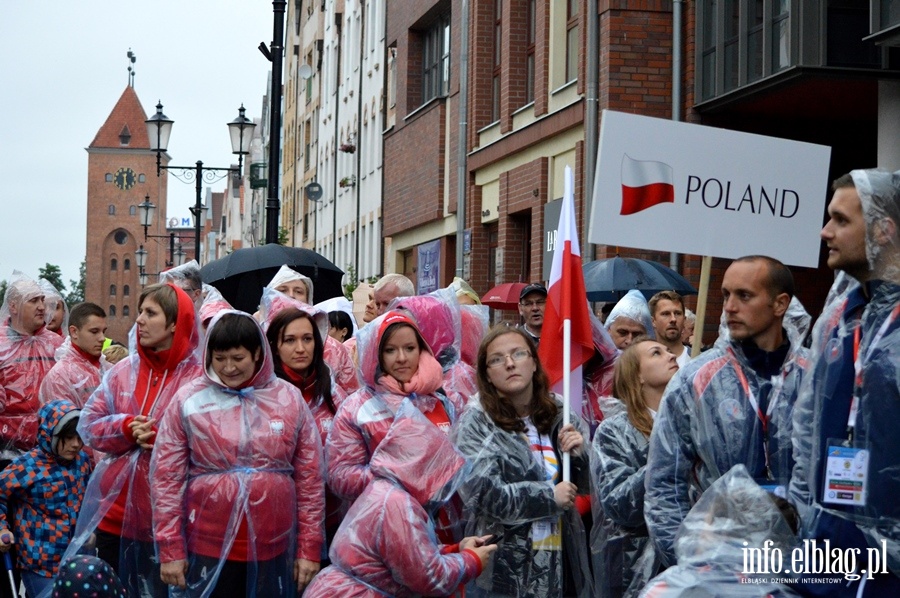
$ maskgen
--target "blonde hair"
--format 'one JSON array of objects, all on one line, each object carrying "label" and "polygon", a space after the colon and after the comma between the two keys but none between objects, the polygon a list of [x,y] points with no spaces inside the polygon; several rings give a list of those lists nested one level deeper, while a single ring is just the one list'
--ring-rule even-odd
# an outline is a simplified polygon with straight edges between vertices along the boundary
[{"label": "blonde hair", "polygon": [[102,353],[110,364],[114,364],[120,361],[129,355],[129,351],[124,345],[118,344],[114,344],[102,350]]},{"label": "blonde hair", "polygon": [[642,393],[642,384],[640,378],[640,356],[638,352],[638,347],[645,342],[653,340],[646,336],[639,336],[634,341],[617,359],[614,372],[613,395],[625,405],[629,420],[635,428],[648,437],[652,431],[653,421]]}]

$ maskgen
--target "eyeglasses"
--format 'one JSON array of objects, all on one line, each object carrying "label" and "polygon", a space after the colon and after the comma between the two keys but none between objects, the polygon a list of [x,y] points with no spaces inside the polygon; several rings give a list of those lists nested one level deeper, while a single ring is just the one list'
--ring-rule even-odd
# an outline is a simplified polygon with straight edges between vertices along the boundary
[{"label": "eyeglasses", "polygon": [[546,303],[546,299],[538,299],[540,300],[524,301],[520,301],[520,305],[527,308],[534,307],[534,306],[543,307]]},{"label": "eyeglasses", "polygon": [[488,358],[486,363],[488,368],[495,368],[500,367],[506,364],[508,358],[511,358],[514,363],[518,363],[531,356],[531,353],[527,350],[523,349],[519,349],[510,354],[494,355]]}]

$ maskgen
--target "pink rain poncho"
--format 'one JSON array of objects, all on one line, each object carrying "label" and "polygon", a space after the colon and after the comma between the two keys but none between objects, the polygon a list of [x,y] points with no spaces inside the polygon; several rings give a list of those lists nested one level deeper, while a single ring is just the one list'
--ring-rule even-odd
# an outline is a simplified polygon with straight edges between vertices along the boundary
[{"label": "pink rain poncho", "polygon": [[622,403],[613,397],[612,393],[615,363],[618,358],[619,352],[604,325],[591,313],[590,318],[595,355],[582,367],[583,375],[583,393],[582,414],[589,426],[592,435],[601,421],[623,410]]},{"label": "pink rain poncho", "polygon": [[176,393],[203,375],[196,353],[199,335],[193,302],[184,291],[170,284],[175,291],[178,305],[172,349],[157,354],[138,344],[133,328],[131,354],[113,366],[82,410],[78,431],[87,446],[104,454],[91,477],[72,543],[63,558],[63,562],[86,550],[90,550],[95,532],[101,531],[120,540],[117,572],[129,591],[136,595],[166,596],[167,589],[159,577],[159,566],[155,563],[150,496],[150,463],[152,451],[140,447],[130,432],[129,423],[139,414],[157,420],[157,430]]},{"label": "pink rain poncho", "polygon": [[460,402],[465,405],[471,397],[477,393],[476,373],[473,367],[460,359],[462,338],[463,338],[459,306],[454,293],[449,289],[440,289],[427,295],[400,298],[392,304],[392,309],[404,310],[412,315],[425,341],[431,348],[443,371],[443,390],[449,395],[458,394]]},{"label": "pink rain poncho", "polygon": [[466,474],[465,460],[454,448],[446,435],[428,421],[409,400],[404,400],[384,438],[372,454],[370,465],[372,480],[351,508],[338,531],[330,552],[332,564],[316,577],[304,595],[308,598],[339,596],[345,598],[391,596],[447,596],[481,572],[480,558],[472,551],[451,552],[451,547],[440,545],[435,539],[434,510],[452,496]]},{"label": "pink rain poncho", "polygon": [[40,387],[40,398],[41,404],[46,404],[54,400],[61,399],[69,400],[80,409],[84,406],[88,399],[100,384],[101,375],[111,367],[102,356],[95,358],[72,344],[71,339],[67,337],[56,353],[57,362],[46,375]]},{"label": "pink rain poncho", "polygon": [[[218,313],[210,325],[208,337],[227,313],[250,319],[258,330],[264,359],[254,376],[241,389],[232,389],[222,383],[210,365],[199,380],[181,389],[162,418],[159,437],[151,462],[151,489],[154,529],[160,563],[188,560],[187,589],[182,595],[199,596],[214,589],[221,566],[227,561],[258,563],[259,569],[248,568],[247,588],[233,588],[235,595],[293,596],[293,566],[295,558],[319,562],[323,543],[324,485],[320,439],[313,418],[297,388],[275,377],[267,341],[250,315],[235,311]],[[204,364],[210,359],[209,347],[205,349]]]},{"label": "pink rain poncho", "polygon": [[[438,392],[442,382],[440,367],[428,347],[420,353],[419,364],[420,373],[428,372],[421,391],[407,395],[395,392],[382,382],[384,375],[379,365],[379,350],[386,320],[398,316],[399,312],[387,312],[362,329],[359,334],[360,368],[365,386],[349,397],[337,412],[326,448],[326,457],[329,485],[336,494],[348,500],[355,500],[373,479],[368,460],[389,430],[396,411],[407,396],[426,416],[434,411],[440,402],[451,424],[455,422],[463,407],[460,396],[453,392],[448,397]],[[415,324],[403,314],[409,324]]]},{"label": "pink rain poncho", "polygon": [[46,312],[44,308],[44,292],[36,282],[16,271],[9,284],[0,313],[0,460],[10,459],[36,446],[38,429],[39,391],[42,381],[55,363],[55,352],[62,342],[62,337],[47,330],[43,322]]}]

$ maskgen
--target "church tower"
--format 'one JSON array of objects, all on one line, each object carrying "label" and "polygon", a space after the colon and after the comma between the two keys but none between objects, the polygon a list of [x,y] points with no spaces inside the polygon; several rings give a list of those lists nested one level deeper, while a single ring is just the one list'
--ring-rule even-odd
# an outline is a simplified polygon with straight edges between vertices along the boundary
[{"label": "church tower", "polygon": [[[145,123],[147,116],[132,86],[128,85],[88,148],[88,168],[86,270],[85,299],[103,307],[108,313],[108,337],[127,345],[127,335],[137,315],[137,301],[142,289],[139,269],[135,252],[142,246],[147,251],[145,269],[148,285],[156,282],[158,273],[166,268],[167,242],[151,237],[145,240],[138,205],[147,198],[156,206],[154,221],[146,232],[150,235],[165,235],[167,176],[156,177],[156,154],[151,151]],[[163,154],[163,163],[168,162],[168,156]]]}]

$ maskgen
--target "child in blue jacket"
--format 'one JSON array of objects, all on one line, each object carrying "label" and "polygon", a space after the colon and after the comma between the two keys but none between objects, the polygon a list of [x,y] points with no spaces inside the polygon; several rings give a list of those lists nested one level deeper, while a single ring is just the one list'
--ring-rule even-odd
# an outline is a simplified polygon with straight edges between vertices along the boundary
[{"label": "child in blue jacket", "polygon": [[13,460],[0,474],[0,552],[6,552],[15,543],[17,547],[17,567],[29,596],[37,596],[52,585],[62,556],[72,536],[91,470],[89,458],[82,450],[83,443],[76,430],[80,412],[72,402],[58,399],[41,407],[37,447]]}]

